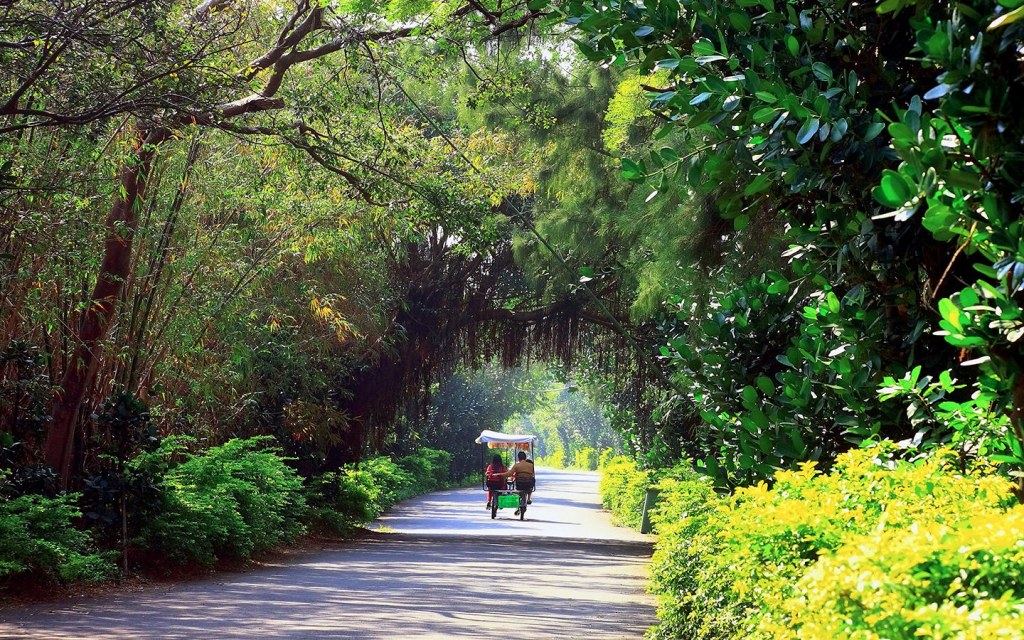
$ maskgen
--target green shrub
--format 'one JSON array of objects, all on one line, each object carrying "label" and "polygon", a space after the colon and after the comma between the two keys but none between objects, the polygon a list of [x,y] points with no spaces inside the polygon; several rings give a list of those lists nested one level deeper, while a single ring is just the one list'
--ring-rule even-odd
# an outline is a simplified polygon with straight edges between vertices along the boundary
[{"label": "green shrub", "polygon": [[421,486],[429,486],[433,484],[433,480],[429,463],[420,456],[414,454],[395,459],[394,462],[404,471],[409,474],[411,484]]},{"label": "green shrub", "polygon": [[599,462],[598,452],[593,447],[585,447],[577,452],[575,456],[574,466],[586,470],[597,470]]},{"label": "green shrub", "polygon": [[[889,444],[842,454],[830,474],[819,474],[812,463],[804,463],[800,470],[776,472],[772,489],[765,484],[738,490],[732,497],[717,499],[701,479],[684,475],[661,480],[662,499],[654,518],[660,538],[652,567],[652,589],[659,594],[659,625],[651,638],[725,639],[730,638],[845,638],[998,637],[984,634],[998,628],[1020,628],[1024,591],[1024,552],[1019,543],[1019,524],[1024,516],[1021,506],[1012,508],[1008,482],[985,469],[962,474],[943,453],[912,463],[891,460]],[[968,620],[979,625],[970,631]]]},{"label": "green shrub", "polygon": [[605,448],[600,454],[598,464],[598,468],[602,469],[612,460],[617,456],[613,448]]},{"label": "green shrub", "polygon": [[547,456],[539,457],[535,462],[539,465],[557,469],[564,469],[566,466],[564,450],[558,449]]},{"label": "green shrub", "polygon": [[449,452],[434,449],[424,448],[413,454],[400,458],[396,461],[398,465],[412,476],[412,482],[414,486],[409,488],[413,495],[442,488],[449,482],[452,456]]},{"label": "green shrub", "polygon": [[[156,452],[136,458],[135,470],[154,465],[154,459],[164,459],[167,469],[161,483],[161,499],[158,512],[141,526],[137,542],[148,549],[161,551],[174,561],[195,560],[207,566],[222,556],[247,557],[253,553],[293,539],[302,532],[306,506],[300,478],[267,443],[271,438],[261,437],[244,440],[232,440],[201,455],[187,455],[183,450],[185,439],[167,439]],[[184,459],[175,465],[174,458]]]},{"label": "green shrub", "polygon": [[1024,631],[1024,543],[1020,540],[1024,527],[1024,507],[1019,505],[1008,511],[971,517],[952,526],[934,521],[914,528],[887,529],[851,539],[835,553],[821,558],[796,585],[797,596],[785,600],[780,612],[765,620],[761,627],[775,638],[797,637],[813,640],[856,637],[868,640],[930,638],[954,638],[966,640],[987,640],[995,638],[1019,638]]},{"label": "green shrub", "polygon": [[310,508],[309,519],[314,528],[340,533],[349,533],[353,528],[371,521],[380,514],[380,491],[366,471],[347,470],[336,473],[327,473],[310,480],[306,488],[306,499]]},{"label": "green shrub", "polygon": [[353,527],[371,521],[399,501],[447,486],[449,482],[452,456],[449,452],[425,448],[395,461],[383,456],[363,462],[358,468],[352,466],[337,474],[327,474],[311,482],[307,490],[307,498],[312,507],[311,520],[315,526],[341,532],[349,531]]},{"label": "green shrub", "polygon": [[37,495],[26,495],[10,500],[0,501],[0,578],[32,573],[65,581],[101,581],[114,576],[116,572],[112,553],[95,553],[91,548],[91,539],[88,533],[74,528],[73,521],[81,515],[76,503],[79,494],[67,494],[52,499]]},{"label": "green shrub", "polygon": [[[727,592],[711,595],[724,581],[711,570],[714,556],[722,551],[723,543],[718,531],[719,522],[709,518],[719,504],[710,479],[681,466],[674,469],[656,485],[660,494],[651,518],[659,539],[652,562],[650,590],[658,595],[660,624],[649,635],[652,640],[679,638],[728,638],[736,625],[736,614],[728,607],[732,600]],[[716,600],[722,609],[717,616],[708,616],[699,604],[706,600]],[[710,579],[699,599],[691,596],[697,581],[706,577]]]},{"label": "green shrub", "polygon": [[428,461],[434,489],[439,489],[449,485],[452,479],[452,468],[453,456],[450,452],[441,450],[426,448],[420,450],[419,455],[423,457]]},{"label": "green shrub", "polygon": [[649,472],[638,468],[634,461],[624,456],[617,456],[606,461],[599,483],[599,489],[604,507],[612,512],[613,518],[624,526],[638,528],[641,522],[643,506],[647,490],[651,485],[651,476]]},{"label": "green shrub", "polygon": [[388,457],[382,456],[363,462],[360,466],[360,470],[366,472],[380,492],[377,505],[380,512],[384,511],[400,500],[416,495],[422,491],[417,491],[414,476]]}]

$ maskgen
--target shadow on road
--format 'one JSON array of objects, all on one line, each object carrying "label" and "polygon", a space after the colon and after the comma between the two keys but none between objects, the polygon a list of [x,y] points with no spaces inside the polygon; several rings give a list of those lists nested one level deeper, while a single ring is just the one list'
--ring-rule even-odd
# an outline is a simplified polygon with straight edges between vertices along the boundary
[{"label": "shadow on road", "polygon": [[523,521],[504,517],[493,521],[483,507],[483,492],[472,490],[445,491],[406,502],[379,520],[383,527],[396,533],[369,532],[357,542],[244,574],[220,575],[212,579],[60,605],[38,605],[21,611],[0,611],[0,638],[52,639],[67,638],[249,638],[440,639],[512,636],[519,640],[548,639],[615,640],[640,637],[654,621],[654,604],[644,592],[651,540],[632,531],[612,527],[598,505],[595,474],[543,471],[546,483]]}]

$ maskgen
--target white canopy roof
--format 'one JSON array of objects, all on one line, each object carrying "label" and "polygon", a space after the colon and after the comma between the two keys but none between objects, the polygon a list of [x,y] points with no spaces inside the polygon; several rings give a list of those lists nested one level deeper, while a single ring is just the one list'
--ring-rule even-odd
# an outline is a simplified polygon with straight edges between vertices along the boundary
[{"label": "white canopy roof", "polygon": [[521,446],[517,447],[517,445],[528,445],[532,443],[537,439],[535,435],[521,434],[507,434],[488,430],[484,430],[475,441],[478,444],[487,443],[490,448],[506,447],[513,448],[522,448]]}]

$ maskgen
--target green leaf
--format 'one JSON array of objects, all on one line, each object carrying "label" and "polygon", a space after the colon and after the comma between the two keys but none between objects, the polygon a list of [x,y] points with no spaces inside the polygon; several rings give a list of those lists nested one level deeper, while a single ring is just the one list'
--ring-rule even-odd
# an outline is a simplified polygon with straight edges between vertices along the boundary
[{"label": "green leaf", "polygon": [[729,12],[728,19],[732,28],[741,33],[745,33],[751,29],[753,25],[752,19],[745,13],[741,12]]},{"label": "green leaf", "polygon": [[694,43],[692,49],[693,56],[699,56],[714,55],[716,51],[711,41],[705,38],[703,38]]},{"label": "green leaf", "polygon": [[803,456],[806,450],[806,445],[798,428],[796,428],[789,430],[789,436],[794,448],[799,456]]},{"label": "green leaf", "polygon": [[797,134],[797,139],[800,144],[804,144],[811,140],[818,131],[820,127],[820,123],[817,117],[809,117],[804,123]]},{"label": "green leaf", "polygon": [[831,313],[838,313],[841,309],[841,303],[839,299],[833,291],[829,291],[826,296],[826,301],[828,308]]},{"label": "green leaf", "polygon": [[822,81],[831,83],[833,80],[833,74],[828,65],[822,62],[816,62],[811,65],[812,72],[816,78]]},{"label": "green leaf", "polygon": [[635,36],[639,37],[643,37],[649,35],[654,32],[654,28],[651,26],[645,26],[640,27],[633,32]]},{"label": "green leaf", "polygon": [[877,122],[870,124],[866,131],[863,139],[865,142],[869,142],[877,137],[882,131],[885,127],[884,123]]},{"label": "green leaf", "polygon": [[767,396],[774,396],[776,391],[775,386],[770,378],[762,375],[757,378],[756,381],[757,387]]},{"label": "green leaf", "polygon": [[772,282],[772,284],[767,287],[767,291],[769,294],[778,295],[780,294],[785,295],[790,290],[790,281],[781,276]]},{"label": "green leaf", "polygon": [[623,178],[634,181],[641,180],[645,177],[646,172],[641,165],[627,158],[621,158],[622,171],[621,174]]},{"label": "green leaf", "polygon": [[754,111],[752,117],[754,121],[759,124],[764,124],[772,120],[778,112],[778,108],[770,107],[764,107]]},{"label": "green leaf", "polygon": [[748,385],[743,388],[741,395],[742,399],[747,402],[752,404],[756,403],[759,397],[756,390],[753,386]]},{"label": "green leaf", "polygon": [[791,34],[787,34],[785,38],[785,43],[787,48],[791,54],[796,58],[799,54],[799,43],[797,39]]},{"label": "green leaf", "polygon": [[965,307],[970,307],[979,304],[980,300],[976,292],[971,289],[965,289],[960,292],[959,301],[960,306]]},{"label": "green leaf", "polygon": [[951,325],[958,331],[962,332],[963,328],[960,319],[961,313],[958,307],[948,298],[939,299],[938,308],[941,317]]},{"label": "green leaf", "polygon": [[1006,440],[1009,445],[1011,450],[1018,459],[1024,457],[1024,448],[1022,448],[1022,443],[1017,438],[1013,432],[1008,432],[1006,435]]},{"label": "green leaf", "polygon": [[1016,456],[1011,456],[1000,454],[995,454],[988,456],[988,459],[994,462],[998,462],[1012,464],[1020,464],[1024,463],[1024,458]]},{"label": "green leaf", "polygon": [[913,193],[911,186],[908,182],[902,175],[895,171],[889,170],[885,170],[879,186],[872,191],[875,200],[884,205],[891,208],[903,207],[907,202],[911,200]]},{"label": "green leaf", "polygon": [[771,185],[771,177],[767,174],[759,174],[744,188],[743,195],[748,197],[767,190]]}]

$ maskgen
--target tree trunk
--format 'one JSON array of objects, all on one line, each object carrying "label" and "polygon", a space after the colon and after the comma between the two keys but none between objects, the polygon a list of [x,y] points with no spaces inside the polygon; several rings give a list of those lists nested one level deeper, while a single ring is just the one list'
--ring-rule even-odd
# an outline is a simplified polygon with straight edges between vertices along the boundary
[{"label": "tree trunk", "polygon": [[168,132],[162,128],[146,131],[137,131],[134,151],[119,171],[117,192],[105,223],[106,236],[102,263],[87,307],[80,318],[73,336],[74,350],[67,363],[61,384],[61,392],[54,401],[52,421],[46,442],[45,461],[60,474],[62,488],[66,487],[71,473],[76,428],[83,400],[101,361],[101,345],[116,315],[117,304],[130,270],[133,240],[139,212],[144,201],[146,188],[157,146],[167,138]]}]

